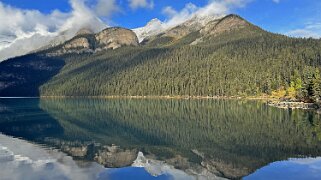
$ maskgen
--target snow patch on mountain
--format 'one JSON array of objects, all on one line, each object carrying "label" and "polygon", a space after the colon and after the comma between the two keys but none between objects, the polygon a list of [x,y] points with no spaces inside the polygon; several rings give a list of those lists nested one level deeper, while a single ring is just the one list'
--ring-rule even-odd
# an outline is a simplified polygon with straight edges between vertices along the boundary
[{"label": "snow patch on mountain", "polygon": [[197,179],[218,180],[225,180],[225,178],[222,178],[215,175],[210,172],[206,169],[205,168],[201,168],[202,170],[197,172],[191,169],[181,170],[177,169],[176,170],[174,166],[170,165],[163,161],[155,160],[146,158],[142,152],[139,152],[137,158],[133,163],[132,166],[134,167],[138,167],[143,168],[151,175],[155,177],[157,177],[163,175],[171,175],[174,179],[179,180],[192,180]]},{"label": "snow patch on mountain", "polygon": [[147,23],[146,26],[134,29],[132,29],[136,34],[139,40],[139,42],[142,42],[145,38],[157,35],[167,31],[170,31],[171,29],[181,25],[183,25],[191,29],[195,29],[198,30],[207,25],[209,22],[220,19],[224,17],[224,15],[216,15],[200,16],[194,15],[185,21],[181,23],[173,23],[169,21],[165,21],[163,22],[156,18]]},{"label": "snow patch on mountain", "polygon": [[139,28],[133,29],[133,30],[136,34],[139,40],[139,42],[141,42],[147,37],[159,34],[165,30],[166,28],[165,24],[161,21],[159,19],[155,18],[156,19],[153,19],[149,22],[148,22],[146,26]]},{"label": "snow patch on mountain", "polygon": [[185,180],[194,179],[194,177],[187,174],[183,171],[175,169],[173,166],[169,165],[162,161],[148,159],[144,156],[142,152],[139,152],[137,158],[133,163],[132,166],[135,167],[139,167],[143,168],[151,175],[155,177],[156,177],[160,176],[164,174],[169,174],[176,178],[174,179],[181,180]]}]

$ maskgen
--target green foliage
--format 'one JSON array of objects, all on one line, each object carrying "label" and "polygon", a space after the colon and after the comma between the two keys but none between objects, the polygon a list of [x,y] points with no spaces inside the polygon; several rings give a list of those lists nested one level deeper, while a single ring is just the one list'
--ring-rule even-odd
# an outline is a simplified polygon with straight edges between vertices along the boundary
[{"label": "green foliage", "polygon": [[303,72],[304,78],[303,87],[301,90],[302,97],[307,100],[318,102],[321,95],[321,91],[320,88],[321,84],[321,80],[320,75],[319,68],[310,67],[306,67]]},{"label": "green foliage", "polygon": [[244,30],[236,32],[227,33],[213,39],[209,39],[198,45],[186,45],[194,35],[187,36],[188,40],[181,40],[169,46],[156,48],[150,48],[146,46],[123,48],[89,56],[79,55],[70,55],[65,57],[67,64],[59,74],[41,88],[41,94],[47,96],[112,96],[116,95],[129,96],[143,95],[150,96],[259,96],[263,94],[270,94],[274,91],[284,87],[288,96],[295,97],[302,94],[306,97],[312,97],[310,88],[308,94],[303,93],[312,83],[318,86],[318,82],[307,83],[312,76],[305,74],[320,67],[320,50],[321,44],[319,40],[305,39],[295,39],[272,34],[255,29],[248,32]]}]

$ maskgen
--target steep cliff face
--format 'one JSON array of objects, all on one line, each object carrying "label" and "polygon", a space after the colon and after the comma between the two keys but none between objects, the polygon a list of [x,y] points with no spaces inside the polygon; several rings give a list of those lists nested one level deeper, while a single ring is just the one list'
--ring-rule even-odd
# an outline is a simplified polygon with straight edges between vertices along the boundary
[{"label": "steep cliff face", "polygon": [[76,36],[84,35],[89,34],[94,34],[94,31],[90,29],[86,28],[83,28],[79,30],[76,34]]},{"label": "steep cliff face", "polygon": [[[209,23],[213,21],[216,22],[223,17],[219,16],[196,16],[182,23],[175,26],[171,26],[163,23],[159,23],[157,31],[149,32],[148,33],[144,35],[143,44],[151,44],[156,45],[164,43],[175,42],[173,41],[181,39],[184,37],[194,32],[198,32],[199,31],[203,28]],[[141,32],[136,30],[135,32],[140,36]],[[149,23],[146,27],[142,28],[137,28],[140,29],[148,28],[148,27]]]},{"label": "steep cliff face", "polygon": [[177,26],[170,29],[165,32],[165,35],[168,36],[178,39],[183,37],[193,32],[199,31],[200,30],[205,27],[210,23],[220,21],[218,20],[222,18],[221,16],[206,16],[202,17],[194,17],[187,21]]},{"label": "steep cliff face", "polygon": [[98,48],[97,50],[106,49],[115,49],[119,48],[123,46],[138,46],[139,43],[136,34],[132,31],[127,29],[115,27],[113,28],[108,28],[99,33],[95,35],[95,38]]},{"label": "steep cliff face", "polygon": [[87,38],[82,37],[74,40],[73,40],[69,43],[65,45],[64,46],[65,49],[81,48],[90,48],[90,44]]},{"label": "steep cliff face", "polygon": [[46,55],[53,56],[74,53],[80,54],[83,53],[93,53],[104,50],[111,49],[116,49],[125,46],[138,46],[139,44],[138,39],[136,35],[133,31],[122,28],[114,27],[112,28],[108,28],[96,34],[95,34],[88,30],[84,29],[78,32],[76,36],[72,39],[59,46],[54,48],[54,51],[50,50]]},{"label": "steep cliff face", "polygon": [[203,35],[212,35],[216,36],[222,33],[235,30],[244,28],[251,25],[249,23],[240,17],[236,15],[229,15],[219,20],[208,23],[205,27],[200,30],[200,33]]}]

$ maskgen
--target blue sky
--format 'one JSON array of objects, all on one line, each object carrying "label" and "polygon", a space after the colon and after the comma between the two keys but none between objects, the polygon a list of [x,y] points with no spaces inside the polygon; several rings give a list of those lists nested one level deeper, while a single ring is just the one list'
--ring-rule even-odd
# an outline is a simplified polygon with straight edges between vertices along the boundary
[{"label": "blue sky", "polygon": [[268,31],[283,34],[294,37],[306,37],[321,38],[321,0],[0,0],[0,61],[12,57],[21,55],[42,47],[49,44],[53,41],[59,39],[66,40],[71,38],[82,28],[86,28],[98,32],[109,26],[119,26],[131,29],[143,26],[153,18],[157,18],[164,22],[164,27],[169,28],[173,27],[195,16],[201,17],[208,16],[223,16],[231,13],[238,14],[252,23],[259,26]]},{"label": "blue sky", "polygon": [[[321,17],[321,0],[228,0],[231,1],[240,2],[241,5],[229,7],[229,12],[238,14],[253,23],[269,31],[297,36],[310,34],[316,36],[321,35],[321,21],[319,17]],[[178,12],[184,8],[186,4],[191,3],[198,7],[203,7],[212,2],[207,0],[137,0],[137,5],[134,9],[130,1],[136,1],[134,0],[113,0],[115,1],[113,5],[117,6],[117,10],[114,11],[106,17],[101,17],[105,22],[111,26],[121,26],[129,28],[133,28],[143,26],[152,18],[158,18],[162,20],[168,19],[167,14],[162,13],[164,8],[169,6]],[[44,1],[34,0],[0,0],[4,4],[12,6],[21,9],[35,9],[44,14],[49,14],[53,11],[58,9],[62,12],[68,12],[73,10],[68,0],[48,0]],[[87,0],[86,5],[89,7],[94,6],[97,0]],[[112,0],[100,0],[103,1],[114,1]]]}]

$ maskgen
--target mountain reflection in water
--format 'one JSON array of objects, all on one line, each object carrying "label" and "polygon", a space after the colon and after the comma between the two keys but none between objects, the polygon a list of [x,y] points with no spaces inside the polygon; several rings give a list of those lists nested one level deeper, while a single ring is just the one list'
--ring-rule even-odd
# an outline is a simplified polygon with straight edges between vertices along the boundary
[{"label": "mountain reflection in water", "polygon": [[190,175],[207,178],[212,177],[240,178],[248,175],[268,164],[290,158],[316,157],[321,155],[321,123],[319,115],[309,111],[276,109],[260,102],[254,101],[226,100],[175,100],[119,99],[83,99],[0,99],[0,131],[4,134],[25,139],[32,142],[56,148],[68,154],[77,160],[96,162],[108,168],[115,168],[131,166],[141,151],[148,162],[142,162],[141,166],[145,166],[151,162],[158,163],[162,162],[169,166],[182,171]]}]

